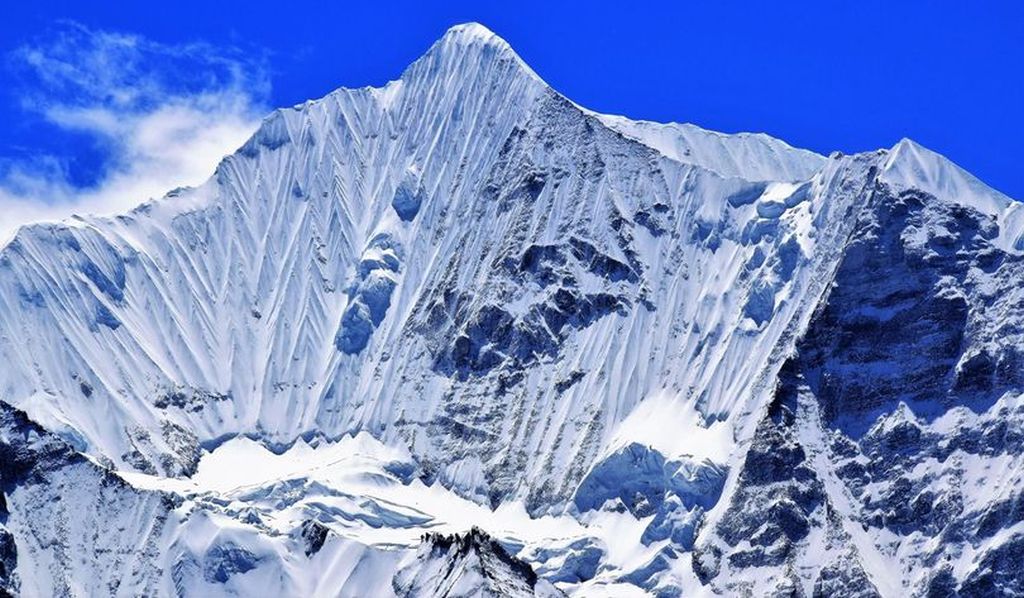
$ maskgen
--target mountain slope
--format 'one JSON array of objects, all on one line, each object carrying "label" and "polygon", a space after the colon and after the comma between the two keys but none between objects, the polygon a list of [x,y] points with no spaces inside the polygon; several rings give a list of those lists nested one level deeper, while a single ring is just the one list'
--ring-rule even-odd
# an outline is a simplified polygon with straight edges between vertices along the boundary
[{"label": "mountain slope", "polygon": [[[609,130],[547,88],[502,41],[476,27],[455,28],[397,81],[382,90],[341,90],[318,102],[275,113],[237,154],[225,160],[210,183],[142,207],[124,217],[24,229],[4,252],[6,327],[23,331],[28,343],[9,336],[1,351],[13,367],[1,382],[11,400],[88,451],[145,472],[186,473],[194,463],[195,446],[243,433],[283,446],[308,433],[334,437],[363,428],[418,447],[446,481],[474,493],[555,492],[564,498],[614,426],[642,397],[668,384],[708,395],[707,384],[745,384],[750,375],[713,376],[710,370],[747,368],[732,356],[772,342],[787,318],[775,319],[765,334],[747,331],[735,307],[714,305],[738,277],[751,277],[742,264],[756,251],[742,230],[764,185],[718,177],[714,171],[672,161]],[[657,370],[686,371],[706,330],[718,327],[733,346],[686,377],[664,380]],[[717,256],[693,245],[692,233],[724,219],[723,230],[705,232],[730,255]],[[523,464],[535,468],[523,489],[497,478]],[[506,453],[477,455],[497,437],[512,439]],[[708,292],[721,267],[729,272],[701,307],[691,303]],[[654,362],[638,359],[637,345],[663,355]],[[686,261],[694,277],[673,280],[673,270]],[[574,353],[587,355],[577,364],[557,357]]]},{"label": "mountain slope", "polygon": [[[272,115],[201,187],[177,190],[121,216],[24,227],[0,253],[0,394],[96,479],[114,476],[128,489],[111,518],[161,507],[162,531],[126,527],[122,547],[153,545],[142,587],[164,593],[211,595],[273,587],[286,594],[422,593],[437,587],[432,567],[462,567],[475,581],[491,561],[487,551],[436,560],[416,556],[419,535],[440,525],[451,534],[478,524],[562,591],[673,593],[684,590],[900,593],[930,587],[1013,588],[999,568],[1015,551],[1016,499],[1010,486],[996,497],[970,484],[1011,482],[1017,392],[1019,204],[989,189],[948,161],[906,140],[890,150],[825,158],[762,135],[732,135],[593,114],[551,90],[499,37],[477,24],[455,26],[397,80],[381,88],[345,89]],[[14,574],[27,594],[48,591],[40,571],[67,542],[56,540],[48,551],[28,541],[44,533],[25,516],[34,506],[21,478],[4,473],[8,533],[18,550]],[[919,501],[922,513],[900,511],[908,499]],[[997,473],[979,474],[981,462],[997,463]],[[235,475],[235,468],[267,472],[253,477]]]}]

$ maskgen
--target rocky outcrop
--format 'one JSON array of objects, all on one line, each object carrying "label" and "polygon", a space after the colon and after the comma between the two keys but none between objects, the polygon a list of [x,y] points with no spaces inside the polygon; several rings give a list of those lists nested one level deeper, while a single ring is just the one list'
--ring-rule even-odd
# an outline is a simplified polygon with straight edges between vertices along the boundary
[{"label": "rocky outcrop", "polygon": [[509,555],[501,545],[479,529],[475,528],[464,534],[444,535],[431,533],[422,537],[422,546],[411,561],[396,573],[393,584],[397,596],[408,598],[431,596],[450,598],[487,597],[530,597],[539,596],[553,598],[564,595],[551,585],[540,580],[529,564]]},{"label": "rocky outcrop", "polygon": [[166,549],[161,537],[177,501],[172,496],[135,489],[109,470],[96,464],[32,421],[20,411],[0,401],[0,486],[3,492],[2,532],[0,536],[0,587],[9,592],[22,595],[61,595],[81,591],[94,595],[157,594],[162,582],[162,554]]}]

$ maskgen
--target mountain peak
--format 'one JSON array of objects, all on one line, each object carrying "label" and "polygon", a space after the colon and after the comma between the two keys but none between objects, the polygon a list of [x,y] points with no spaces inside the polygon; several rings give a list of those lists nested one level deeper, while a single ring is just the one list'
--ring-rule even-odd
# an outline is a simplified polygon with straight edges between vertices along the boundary
[{"label": "mountain peak", "polygon": [[415,72],[418,64],[432,65],[427,72],[434,73],[437,68],[452,68],[476,70],[495,60],[511,61],[517,67],[513,70],[526,75],[530,78],[540,82],[540,78],[518,55],[507,42],[484,25],[474,22],[454,25],[443,34],[419,60],[414,63],[406,73]]},{"label": "mountain peak", "polygon": [[908,138],[903,138],[889,150],[888,155],[884,163],[882,176],[885,181],[900,187],[916,187],[937,196],[950,197],[988,213],[999,213],[1013,202],[1010,198],[986,185],[978,179],[944,156]]},{"label": "mountain peak", "polygon": [[339,89],[323,99],[279,110],[203,184],[145,204],[127,215],[27,228],[0,255],[0,594],[266,595],[490,595],[521,596],[769,594],[805,589],[836,595],[977,594],[989,589],[1024,595],[1020,501],[1024,390],[1024,203],[993,214],[960,208],[1004,200],[946,159],[906,139],[890,150],[827,159],[761,135],[713,133],[688,125],[638,122],[584,110],[542,83],[499,36],[475,22],[452,28],[397,79],[380,88]]},{"label": "mountain peak", "polygon": [[451,26],[442,37],[442,41],[447,41],[457,43],[470,43],[477,41],[487,44],[508,47],[508,43],[484,25],[476,22],[470,22]]}]

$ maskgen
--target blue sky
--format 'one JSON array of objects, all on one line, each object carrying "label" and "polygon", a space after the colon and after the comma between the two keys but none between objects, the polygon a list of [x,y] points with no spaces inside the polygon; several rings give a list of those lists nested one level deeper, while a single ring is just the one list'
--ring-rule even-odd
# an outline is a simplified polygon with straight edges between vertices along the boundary
[{"label": "blue sky", "polygon": [[0,215],[11,222],[63,215],[70,210],[105,212],[130,206],[175,185],[201,182],[220,155],[236,146],[270,107],[299,103],[341,86],[377,85],[395,77],[452,24],[477,20],[503,36],[544,79],[573,100],[595,110],[660,121],[686,121],[720,131],[762,131],[822,153],[887,148],[906,135],[945,155],[1003,192],[1024,200],[1019,142],[1024,138],[1024,2],[694,2],[578,4],[543,2],[350,3],[276,2],[18,2],[6,7],[0,28]]}]

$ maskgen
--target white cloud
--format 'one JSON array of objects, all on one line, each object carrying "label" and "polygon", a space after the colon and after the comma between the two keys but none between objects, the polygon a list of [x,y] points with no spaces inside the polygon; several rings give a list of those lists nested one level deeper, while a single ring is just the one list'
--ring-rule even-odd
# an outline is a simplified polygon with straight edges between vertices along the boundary
[{"label": "white cloud", "polygon": [[66,159],[50,155],[6,162],[0,176],[0,244],[20,225],[30,221],[60,219],[75,214],[108,214],[123,211],[179,186],[199,184],[211,174],[220,158],[238,148],[254,131],[265,109],[268,86],[263,60],[237,48],[195,43],[174,46],[154,42],[140,36],[91,30],[75,23],[64,23],[59,31],[41,42],[18,49],[11,57],[25,79],[19,91],[22,107],[31,115],[63,130],[81,133],[93,139],[103,151],[105,162],[95,184],[84,187],[73,185]]}]

